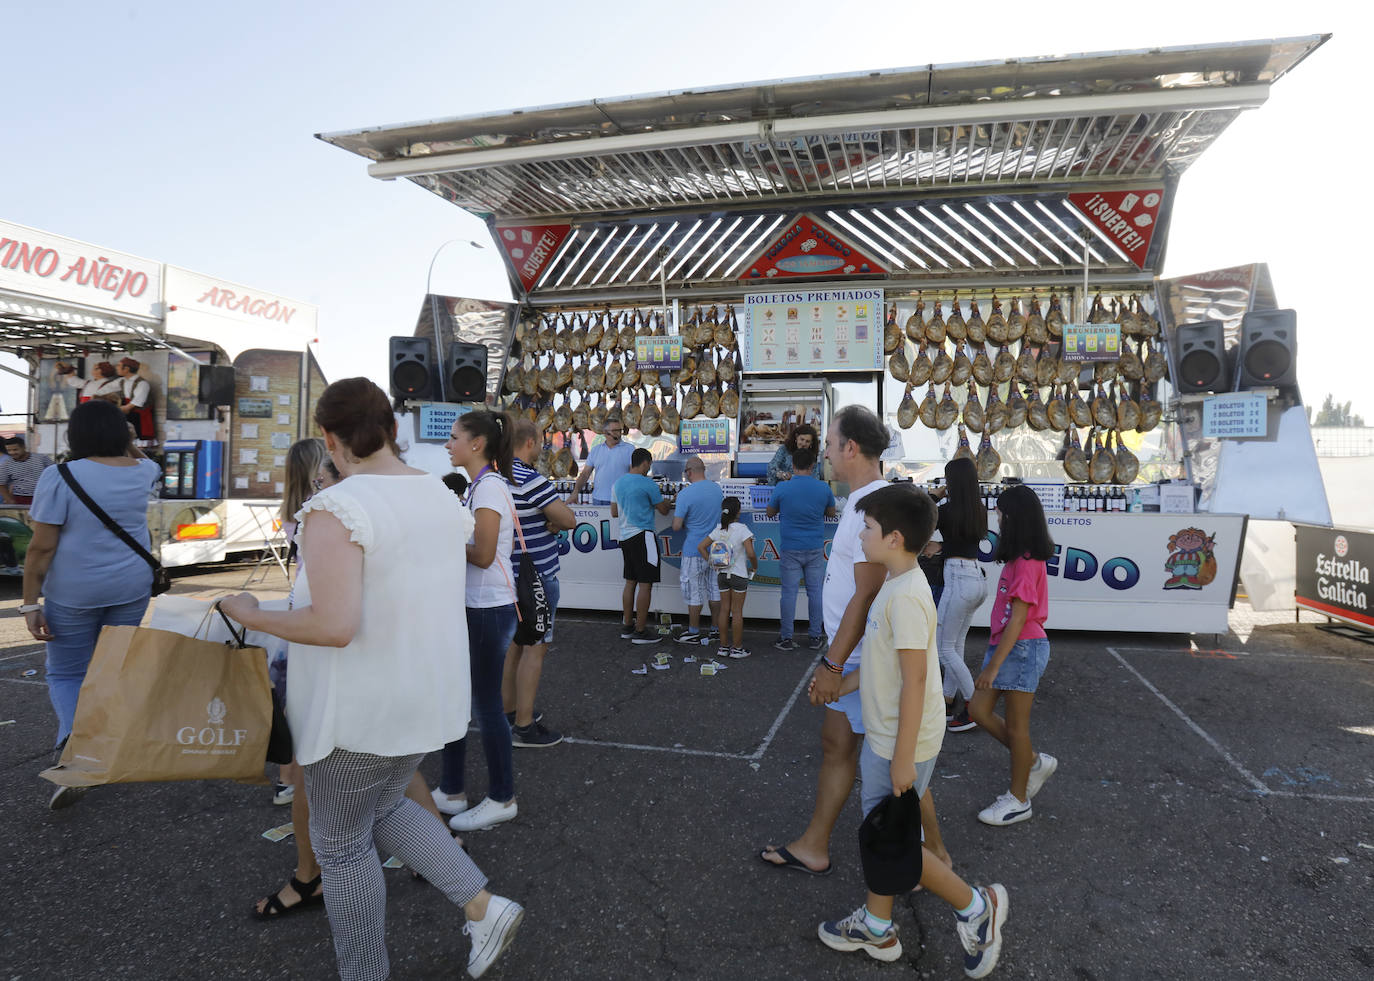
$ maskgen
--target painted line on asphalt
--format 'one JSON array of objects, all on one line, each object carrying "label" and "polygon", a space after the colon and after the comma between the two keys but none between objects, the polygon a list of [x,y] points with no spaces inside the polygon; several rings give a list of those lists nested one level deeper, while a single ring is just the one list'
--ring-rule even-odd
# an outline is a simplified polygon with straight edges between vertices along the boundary
[{"label": "painted line on asphalt", "polygon": [[578,745],[666,753],[678,755],[716,758],[756,762],[762,758],[814,672],[814,662],[808,664],[805,671],[777,716],[759,746],[750,754],[729,753],[680,747],[668,747],[569,737],[565,737],[564,742]]},{"label": "painted line on asphalt", "polygon": [[20,678],[0,678],[0,680],[5,682],[29,685],[34,685],[46,687],[46,682]]},{"label": "painted line on asphalt", "polygon": [[1232,660],[1258,657],[1302,661],[1335,661],[1374,665],[1374,657],[1368,657],[1295,653],[1279,651],[1234,651],[1219,649],[1177,647],[1163,648],[1141,647],[1123,647],[1114,648],[1124,652],[1138,652],[1154,654],[1173,654],[1186,655],[1196,659],[1211,659]]},{"label": "painted line on asphalt", "polygon": [[778,714],[760,746],[747,758],[753,761],[761,759],[779,730],[785,718],[790,712],[804,688],[814,674],[815,666],[818,662],[821,655],[817,655],[815,659],[809,663],[786,703]]},{"label": "painted line on asphalt", "polygon": [[1190,728],[1207,743],[1251,785],[1252,790],[1264,796],[1361,803],[1374,803],[1374,798],[1281,791],[1272,790],[1234,757],[1215,739],[1121,656],[1115,648],[1109,646],[1105,649]]},{"label": "painted line on asphalt", "polygon": [[45,653],[45,647],[41,645],[28,650],[12,654],[0,656],[0,662],[26,657],[30,657],[39,654]]},{"label": "painted line on asphalt", "polygon": [[668,753],[678,755],[740,760],[752,760],[752,756],[735,753],[694,749],[683,747],[668,747],[607,741],[570,737],[565,737],[563,742],[571,744],[597,747]]},{"label": "painted line on asphalt", "polygon": [[1109,646],[1105,649],[1190,728],[1205,741],[1249,783],[1253,789],[1265,793],[1270,792],[1268,787],[1228,752],[1224,747],[1121,656],[1113,647]]}]

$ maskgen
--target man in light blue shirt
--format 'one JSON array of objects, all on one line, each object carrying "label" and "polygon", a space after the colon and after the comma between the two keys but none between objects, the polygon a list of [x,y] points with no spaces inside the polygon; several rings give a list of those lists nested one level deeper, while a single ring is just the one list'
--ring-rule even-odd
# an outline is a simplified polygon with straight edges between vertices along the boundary
[{"label": "man in light blue shirt", "polygon": [[686,531],[681,554],[680,583],[689,618],[688,629],[677,638],[681,643],[697,644],[709,642],[710,637],[700,631],[700,618],[703,605],[709,604],[713,623],[718,619],[720,595],[716,574],[698,552],[699,542],[720,524],[723,495],[720,485],[706,478],[704,462],[700,456],[692,455],[684,463],[684,475],[689,485],[678,493],[674,510],[673,529]]},{"label": "man in light blue shirt", "polygon": [[809,644],[812,651],[824,647],[824,634],[822,594],[826,563],[824,552],[824,518],[836,516],[835,499],[829,486],[811,475],[817,457],[813,447],[799,448],[792,455],[794,475],[774,487],[767,513],[769,517],[780,516],[780,637],[773,647],[785,651],[796,650],[793,637],[798,586],[804,580],[806,584],[809,620]]},{"label": "man in light blue shirt", "polygon": [[655,533],[655,512],[666,515],[670,507],[657,485],[648,475],[653,459],[648,449],[633,449],[630,470],[616,481],[611,509],[612,517],[620,519],[618,536],[622,555],[624,586],[622,597],[622,638],[637,644],[657,643],[662,638],[646,626],[653,584],[659,582],[661,564]]},{"label": "man in light blue shirt", "polygon": [[574,503],[588,480],[593,477],[592,503],[598,505],[608,505],[612,502],[614,485],[630,470],[634,447],[623,440],[625,430],[620,416],[614,413],[609,415],[603,429],[604,442],[591,449],[576,479],[572,499]]}]

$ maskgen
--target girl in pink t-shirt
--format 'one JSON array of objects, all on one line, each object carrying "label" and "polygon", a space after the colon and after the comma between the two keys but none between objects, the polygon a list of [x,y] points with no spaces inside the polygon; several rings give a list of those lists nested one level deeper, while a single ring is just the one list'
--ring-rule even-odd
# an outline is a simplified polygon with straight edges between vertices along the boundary
[{"label": "girl in pink t-shirt", "polygon": [[[1049,659],[1049,643],[1043,626],[1048,614],[1047,560],[1053,557],[1055,548],[1038,496],[1027,486],[1017,484],[1003,491],[996,502],[1000,525],[995,559],[1003,564],[991,616],[989,648],[975,683],[975,692],[967,707],[970,718],[1010,750],[1011,788],[978,814],[979,820],[991,826],[1006,826],[1032,817],[1031,799],[1059,765],[1054,757],[1033,751],[1030,733],[1030,715],[1038,683]],[[1005,698],[1005,719],[995,714],[997,701]]]}]

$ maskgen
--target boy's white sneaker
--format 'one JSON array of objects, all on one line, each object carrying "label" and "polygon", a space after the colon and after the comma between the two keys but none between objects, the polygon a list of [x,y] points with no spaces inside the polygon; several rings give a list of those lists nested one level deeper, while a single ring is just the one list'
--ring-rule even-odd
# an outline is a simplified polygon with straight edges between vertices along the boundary
[{"label": "boy's white sneaker", "polygon": [[486,797],[477,805],[456,815],[448,823],[452,830],[461,832],[483,830],[513,819],[519,813],[515,798],[502,804]]},{"label": "boy's white sneaker", "polygon": [[966,976],[973,978],[983,978],[994,969],[1000,956],[1003,938],[1002,931],[1009,914],[1009,900],[1005,887],[1000,884],[993,884],[986,887],[977,887],[984,900],[985,909],[979,916],[966,920],[956,915],[956,925],[959,938],[965,952],[964,965]]},{"label": "boy's white sneaker", "polygon": [[999,796],[995,802],[979,812],[978,818],[982,823],[993,826],[1006,826],[1032,818],[1032,808],[1029,800],[1022,802],[1008,791]]},{"label": "boy's white sneaker", "polygon": [[847,917],[837,921],[825,921],[818,926],[818,936],[824,944],[832,949],[845,952],[862,950],[874,959],[885,962],[895,961],[901,957],[902,949],[895,925],[882,934],[874,934],[868,928],[865,921],[865,907],[861,906]]},{"label": "boy's white sneaker", "polygon": [[472,944],[467,966],[468,973],[473,978],[479,978],[497,959],[513,940],[524,914],[523,907],[512,900],[493,895],[490,899],[485,917],[479,921],[468,921],[463,928],[463,932],[471,937]]},{"label": "boy's white sneaker", "polygon": [[1045,783],[1055,772],[1058,766],[1058,760],[1053,756],[1042,753],[1037,753],[1037,757],[1029,773],[1027,784],[1027,796],[1028,800],[1034,797]]}]

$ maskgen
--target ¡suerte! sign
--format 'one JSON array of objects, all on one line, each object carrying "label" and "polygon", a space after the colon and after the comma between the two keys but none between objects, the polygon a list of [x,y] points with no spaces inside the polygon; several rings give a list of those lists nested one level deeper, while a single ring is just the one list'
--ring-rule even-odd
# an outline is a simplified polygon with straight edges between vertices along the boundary
[{"label": "\u00a1suerte! sign", "polygon": [[1374,616],[1370,615],[1371,568],[1374,564],[1374,535],[1346,529],[1336,529],[1305,525],[1296,525],[1296,573],[1295,600],[1297,606],[1367,628],[1374,628]]}]

